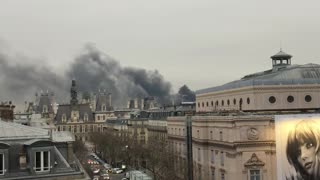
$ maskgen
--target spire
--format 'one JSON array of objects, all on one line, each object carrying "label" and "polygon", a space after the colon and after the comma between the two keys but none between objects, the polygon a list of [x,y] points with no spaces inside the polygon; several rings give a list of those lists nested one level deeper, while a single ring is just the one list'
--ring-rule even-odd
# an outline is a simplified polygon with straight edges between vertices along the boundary
[{"label": "spire", "polygon": [[71,88],[70,93],[71,91],[71,98],[70,103],[73,107],[74,106],[78,104],[77,93],[76,82],[73,78]]}]

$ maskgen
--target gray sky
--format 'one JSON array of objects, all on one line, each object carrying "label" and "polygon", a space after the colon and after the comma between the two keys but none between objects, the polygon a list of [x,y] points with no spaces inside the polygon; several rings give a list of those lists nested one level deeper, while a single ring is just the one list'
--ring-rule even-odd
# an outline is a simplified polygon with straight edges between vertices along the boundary
[{"label": "gray sky", "polygon": [[95,43],[96,47],[118,60],[124,66],[140,67],[152,70],[157,69],[168,81],[172,82],[174,90],[186,83],[193,90],[219,85],[232,80],[238,79],[247,74],[265,70],[271,67],[270,56],[278,52],[281,43],[284,51],[294,56],[292,61],[294,64],[319,63],[320,21],[319,1],[283,0],[219,0],[156,0],[56,0],[2,0],[0,4],[0,44],[13,51],[51,65],[59,71],[64,69],[66,63],[70,63],[79,53],[87,42]]}]

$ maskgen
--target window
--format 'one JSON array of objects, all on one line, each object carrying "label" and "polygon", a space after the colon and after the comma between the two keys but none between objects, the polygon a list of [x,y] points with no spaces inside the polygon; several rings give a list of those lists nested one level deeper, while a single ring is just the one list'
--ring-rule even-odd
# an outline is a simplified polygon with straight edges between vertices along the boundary
[{"label": "window", "polygon": [[63,114],[62,117],[62,122],[66,122],[67,118],[66,119],[66,114]]},{"label": "window", "polygon": [[212,169],[211,172],[211,180],[215,180],[215,169]]},{"label": "window", "polygon": [[230,100],[228,98],[227,103],[228,107],[230,104]]},{"label": "window", "polygon": [[200,138],[200,133],[198,129],[197,132],[197,138]]},{"label": "window", "polygon": [[4,175],[5,169],[4,158],[4,154],[0,154],[0,175]]},{"label": "window", "polygon": [[198,161],[201,161],[201,155],[200,148],[198,148]]},{"label": "window", "polygon": [[106,111],[106,105],[104,104],[102,104],[101,109],[102,111]]},{"label": "window", "polygon": [[50,167],[50,151],[38,151],[40,152],[35,152],[35,166],[34,168],[36,172],[49,171]]},{"label": "window", "polygon": [[204,107],[204,102],[202,102],[202,107]]},{"label": "window", "polygon": [[88,121],[88,114],[86,112],[84,115],[84,121]]},{"label": "window", "polygon": [[224,106],[224,100],[222,100],[221,105]]},{"label": "window", "polygon": [[260,170],[250,170],[250,180],[261,180]]},{"label": "window", "polygon": [[250,98],[248,96],[247,100],[247,104],[250,104]]},{"label": "window", "polygon": [[225,180],[225,173],[223,172],[221,172],[221,180]]},{"label": "window", "polygon": [[211,150],[211,163],[214,164],[214,150]]},{"label": "window", "polygon": [[217,102],[216,100],[216,106],[220,105],[219,104],[218,100]]},{"label": "window", "polygon": [[209,102],[206,102],[206,106],[208,107],[209,106]]},{"label": "window", "polygon": [[43,111],[41,112],[46,113],[48,112],[48,107],[45,105],[43,105]]},{"label": "window", "polygon": [[311,102],[312,101],[312,97],[310,95],[306,95],[305,98],[306,103],[307,102]]},{"label": "window", "polygon": [[185,136],[185,129],[183,129],[183,136]]},{"label": "window", "polygon": [[287,97],[287,101],[290,103],[292,103],[294,101],[294,97],[290,95],[290,96]]},{"label": "window", "polygon": [[198,107],[200,107],[200,103],[198,103]]},{"label": "window", "polygon": [[201,170],[202,172],[201,167],[199,164],[198,169],[198,173],[199,171],[198,178],[200,180],[202,179],[202,175],[201,177],[202,173]]},{"label": "window", "polygon": [[276,98],[274,96],[270,96],[269,98],[269,102],[273,104],[274,103],[276,102]]},{"label": "window", "polygon": [[213,139],[213,133],[214,132],[210,131],[210,139]]},{"label": "window", "polygon": [[98,114],[97,118],[98,122],[100,120],[100,116]]},{"label": "window", "polygon": [[211,106],[214,106],[214,102],[212,100],[211,102]]},{"label": "window", "polygon": [[221,150],[220,157],[220,162],[221,166],[224,166],[224,154]]},{"label": "window", "polygon": [[220,141],[224,140],[223,139],[223,134],[221,130],[220,132]]},{"label": "window", "polygon": [[233,99],[233,104],[236,105],[236,99]]}]

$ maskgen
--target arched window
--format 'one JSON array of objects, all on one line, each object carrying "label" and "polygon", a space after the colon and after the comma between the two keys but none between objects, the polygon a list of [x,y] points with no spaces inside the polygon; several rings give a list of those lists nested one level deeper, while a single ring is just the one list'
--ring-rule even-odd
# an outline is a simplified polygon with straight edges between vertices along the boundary
[{"label": "arched window", "polygon": [[247,100],[247,104],[250,104],[250,98],[248,96]]},{"label": "arched window", "polygon": [[43,105],[42,113],[43,111],[43,113],[47,113],[48,111],[48,109],[47,105]]},{"label": "arched window", "polygon": [[236,99],[233,99],[233,104],[236,105]]},{"label": "arched window", "polygon": [[224,106],[224,100],[222,100],[221,105]]},{"label": "arched window", "polygon": [[228,107],[230,104],[230,100],[228,98],[227,103]]}]

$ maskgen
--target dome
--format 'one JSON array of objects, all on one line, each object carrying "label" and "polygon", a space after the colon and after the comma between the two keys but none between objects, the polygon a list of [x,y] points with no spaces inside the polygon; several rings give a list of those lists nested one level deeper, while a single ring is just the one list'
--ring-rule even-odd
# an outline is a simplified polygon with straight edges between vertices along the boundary
[{"label": "dome", "polygon": [[208,93],[233,89],[244,87],[252,86],[271,85],[291,85],[314,84],[320,84],[320,65],[316,64],[307,64],[303,65],[296,65],[288,66],[280,68],[276,71],[270,70],[247,75],[239,80],[233,81],[223,85],[196,91],[196,94]]},{"label": "dome", "polygon": [[271,55],[271,59],[291,59],[292,57],[292,55],[286,53],[281,50],[278,52],[278,53],[272,56]]}]

